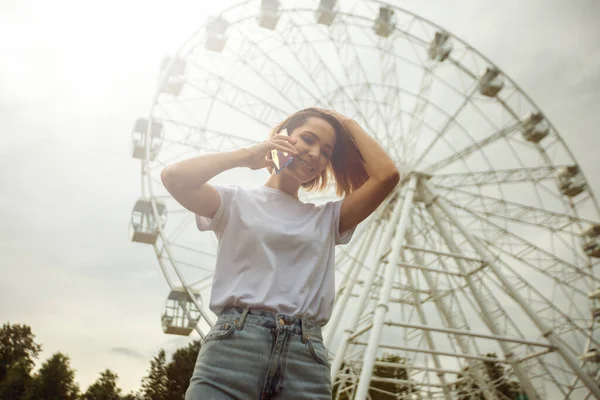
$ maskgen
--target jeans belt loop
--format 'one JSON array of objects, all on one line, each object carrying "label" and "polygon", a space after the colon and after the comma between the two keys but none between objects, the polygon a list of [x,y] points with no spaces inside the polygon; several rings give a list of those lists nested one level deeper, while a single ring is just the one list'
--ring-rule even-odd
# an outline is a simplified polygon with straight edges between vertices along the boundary
[{"label": "jeans belt loop", "polygon": [[301,342],[304,344],[306,344],[308,342],[309,338],[309,336],[306,330],[304,319],[300,319],[301,338]]},{"label": "jeans belt loop", "polygon": [[242,313],[240,318],[236,321],[237,329],[237,330],[241,330],[245,321],[247,315],[250,310],[250,307],[246,307]]}]

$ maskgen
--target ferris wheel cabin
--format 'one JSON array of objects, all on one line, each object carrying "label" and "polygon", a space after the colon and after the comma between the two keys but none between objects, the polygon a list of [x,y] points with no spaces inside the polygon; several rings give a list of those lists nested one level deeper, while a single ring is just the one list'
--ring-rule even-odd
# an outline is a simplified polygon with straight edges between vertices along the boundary
[{"label": "ferris wheel cabin", "polygon": [[499,91],[504,87],[504,82],[500,75],[500,71],[494,67],[488,67],[483,74],[479,80],[479,89],[480,93],[488,97],[492,97],[496,96]]},{"label": "ferris wheel cabin", "polygon": [[[184,288],[173,288],[169,294],[166,303],[165,310],[161,318],[162,325],[164,333],[184,336],[188,336],[195,328],[200,318],[200,314],[195,305]],[[196,292],[192,291],[193,295],[199,300],[200,294]]]},{"label": "ferris wheel cabin", "polygon": [[571,166],[565,167],[560,170],[557,175],[559,189],[563,195],[570,197],[575,197],[586,189],[586,185],[584,177],[581,174],[577,165],[573,165]]},{"label": "ferris wheel cabin", "polygon": [[540,112],[532,112],[526,117],[522,120],[522,125],[523,129],[522,132],[525,139],[529,141],[534,143],[538,143],[544,138],[548,135],[550,129],[550,125]]},{"label": "ferris wheel cabin", "polygon": [[594,291],[589,293],[588,296],[589,299],[594,300],[600,300],[600,289],[598,289]]},{"label": "ferris wheel cabin", "polygon": [[374,23],[374,30],[377,35],[384,37],[388,37],[392,33],[395,28],[396,22],[396,17],[394,14],[394,10],[390,7],[380,7],[378,15]]},{"label": "ferris wheel cabin", "polygon": [[337,12],[334,9],[336,2],[335,0],[321,0],[317,10],[315,14],[318,25],[319,24],[330,26],[335,18]]},{"label": "ferris wheel cabin", "polygon": [[154,120],[150,123],[150,135],[146,134],[148,127],[148,119],[140,118],[135,123],[132,132],[132,157],[144,160],[146,157],[146,139],[150,137],[150,145],[149,158],[152,162],[154,160],[162,144],[164,133],[162,123]]},{"label": "ferris wheel cabin", "polygon": [[437,31],[434,38],[429,44],[428,53],[430,59],[435,61],[442,62],[446,60],[452,50],[452,45],[450,35],[446,32]]},{"label": "ferris wheel cabin", "polygon": [[162,62],[160,72],[160,78],[165,77],[163,86],[161,88],[161,92],[176,96],[180,95],[185,80],[187,67],[187,63],[185,60],[178,58],[165,57]]},{"label": "ferris wheel cabin", "polygon": [[[583,248],[585,253],[590,257],[600,258],[600,225],[590,225],[587,229],[583,230],[580,234],[583,240]],[[590,295],[590,298],[595,298],[600,299],[600,289]]]},{"label": "ferris wheel cabin", "polygon": [[600,363],[600,353],[597,348],[591,348],[590,351],[580,356],[580,360],[586,362],[586,361]]},{"label": "ferris wheel cabin", "polygon": [[229,24],[225,19],[220,16],[212,19],[206,24],[205,39],[205,49],[216,52],[222,52],[224,48],[227,41],[227,31]]},{"label": "ferris wheel cabin", "polygon": [[274,30],[280,18],[280,14],[279,10],[280,6],[280,2],[277,0],[262,0],[259,13],[258,20],[260,26],[267,29]]},{"label": "ferris wheel cabin", "polygon": [[161,228],[165,225],[166,222],[167,212],[165,204],[159,200],[154,200],[158,214],[158,220],[155,216],[152,209],[152,204],[150,199],[141,196],[135,204],[132,213],[130,227],[131,241],[155,245],[159,230],[158,232],[159,223]]}]

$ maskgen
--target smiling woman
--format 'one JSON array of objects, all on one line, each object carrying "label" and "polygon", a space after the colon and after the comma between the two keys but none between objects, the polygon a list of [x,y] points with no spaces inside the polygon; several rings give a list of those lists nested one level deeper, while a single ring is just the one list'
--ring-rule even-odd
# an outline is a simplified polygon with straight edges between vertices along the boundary
[{"label": "smiling woman", "polygon": [[[209,307],[219,318],[205,338],[187,394],[187,400],[208,398],[217,394],[234,398],[263,398],[274,395],[290,398],[331,399],[330,367],[321,331],[331,316],[335,292],[334,280],[335,246],[348,243],[357,225],[371,214],[392,191],[399,181],[399,174],[388,154],[353,121],[333,111],[318,109],[306,109],[293,114],[275,127],[267,141],[244,149],[196,157],[166,167],[160,175],[165,186],[174,199],[196,215],[197,229],[215,231],[219,245]],[[234,167],[257,169],[268,168],[271,174],[264,186],[248,189],[238,185],[220,186],[206,183],[213,177]],[[344,198],[319,206],[299,201],[298,194],[300,187],[310,190],[324,190],[329,178],[334,179],[336,190]],[[290,153],[293,158],[290,165],[275,172],[273,160],[268,157],[272,150]],[[286,370],[285,377],[279,366],[283,362],[297,367]],[[287,349],[280,356],[268,358],[267,354],[278,354],[282,345]],[[277,340],[272,350],[272,337]],[[241,359],[235,354],[246,354]]]},{"label": "smiling woman", "polygon": [[[320,172],[307,182],[302,183],[302,187],[308,190],[324,190],[331,178],[335,179],[336,192],[338,196],[347,195],[363,184],[368,178],[363,158],[347,128],[342,122],[344,118],[340,115],[336,116],[331,112],[313,108],[297,112],[276,126],[272,131],[270,137],[273,137],[285,129],[296,142],[300,141],[299,146],[304,146],[307,150],[298,158],[300,162],[304,161],[310,167]],[[268,170],[272,173],[272,167],[267,165]]]}]

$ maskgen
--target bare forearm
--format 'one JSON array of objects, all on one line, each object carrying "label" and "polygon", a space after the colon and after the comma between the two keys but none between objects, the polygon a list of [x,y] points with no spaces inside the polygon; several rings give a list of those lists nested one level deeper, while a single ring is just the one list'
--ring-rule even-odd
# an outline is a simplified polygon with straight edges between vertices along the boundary
[{"label": "bare forearm", "polygon": [[353,120],[345,120],[344,125],[353,138],[366,163],[366,170],[370,177],[382,181],[399,176],[399,172],[395,165],[394,161],[390,157],[383,147],[373,138],[357,123]]},{"label": "bare forearm", "polygon": [[161,173],[161,178],[165,187],[191,188],[190,189],[199,187],[204,184],[217,175],[225,171],[233,168],[246,166],[247,154],[243,148],[235,151],[204,155],[182,161],[168,166],[163,169]]}]

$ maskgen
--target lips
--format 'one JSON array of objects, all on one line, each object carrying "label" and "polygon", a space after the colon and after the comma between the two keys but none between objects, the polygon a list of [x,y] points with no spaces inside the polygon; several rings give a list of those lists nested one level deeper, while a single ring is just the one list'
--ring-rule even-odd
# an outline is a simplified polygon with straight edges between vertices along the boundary
[{"label": "lips", "polygon": [[296,159],[300,162],[300,163],[304,165],[312,171],[313,171],[316,169],[313,167],[309,164],[303,160],[299,158]]}]

